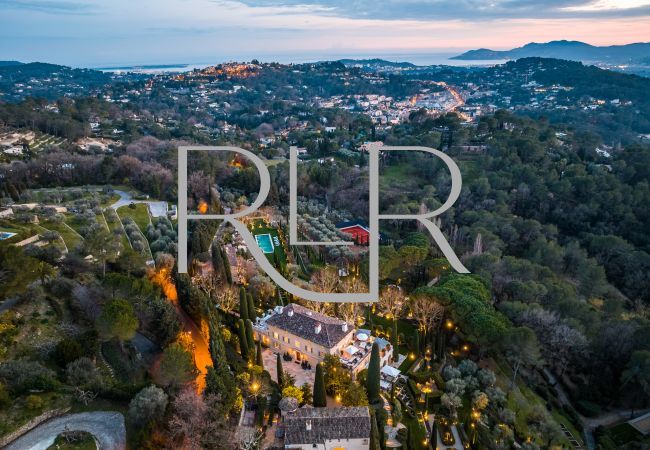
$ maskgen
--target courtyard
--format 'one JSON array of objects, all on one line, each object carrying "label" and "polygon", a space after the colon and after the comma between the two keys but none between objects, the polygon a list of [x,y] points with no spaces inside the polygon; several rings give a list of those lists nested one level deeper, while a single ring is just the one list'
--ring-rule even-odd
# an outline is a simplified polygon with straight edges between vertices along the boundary
[{"label": "courtyard", "polygon": [[[284,372],[292,375],[295,379],[295,386],[302,386],[305,382],[313,386],[315,375],[315,366],[310,370],[306,370],[302,368],[299,362],[294,361],[286,361],[282,358],[282,364]],[[263,356],[264,368],[270,373],[272,380],[277,381],[276,362],[277,358],[276,354],[271,349],[267,348],[263,350]]]}]

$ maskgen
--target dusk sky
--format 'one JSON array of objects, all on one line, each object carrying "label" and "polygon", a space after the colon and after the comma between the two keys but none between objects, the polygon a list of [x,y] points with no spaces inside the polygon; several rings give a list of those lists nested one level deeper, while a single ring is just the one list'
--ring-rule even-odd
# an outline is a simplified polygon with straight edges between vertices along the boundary
[{"label": "dusk sky", "polygon": [[232,1],[210,0],[0,0],[0,60],[41,61],[79,66],[95,67],[108,65],[221,62],[227,60],[301,61],[342,57],[381,56],[409,59],[397,56],[436,53],[452,53],[474,48],[508,49],[531,41],[542,42],[559,39],[579,40],[598,45],[608,45],[650,41],[650,0],[385,0],[254,0]]}]

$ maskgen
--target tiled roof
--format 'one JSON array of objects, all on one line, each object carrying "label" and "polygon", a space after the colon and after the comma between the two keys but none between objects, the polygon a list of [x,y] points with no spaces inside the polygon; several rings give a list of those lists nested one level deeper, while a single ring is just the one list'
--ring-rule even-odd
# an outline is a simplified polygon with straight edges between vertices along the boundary
[{"label": "tiled roof", "polygon": [[[336,346],[352,329],[345,321],[318,313],[302,306],[297,304],[291,304],[283,308],[282,313],[273,315],[266,320],[267,325],[274,326],[316,344],[329,348]],[[316,333],[317,325],[320,325],[320,331]],[[347,330],[344,330],[344,325],[347,325]]]},{"label": "tiled roof", "polygon": [[295,412],[284,417],[285,431],[285,445],[316,444],[321,444],[329,440],[338,439],[369,439],[371,430],[369,408],[367,407],[308,408],[302,407]]}]

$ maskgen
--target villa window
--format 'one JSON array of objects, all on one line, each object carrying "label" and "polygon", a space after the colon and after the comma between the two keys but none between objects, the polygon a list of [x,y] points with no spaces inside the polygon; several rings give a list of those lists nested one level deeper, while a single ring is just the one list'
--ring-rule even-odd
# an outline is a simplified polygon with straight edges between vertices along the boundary
[{"label": "villa window", "polygon": [[274,332],[273,335],[274,339],[275,339],[277,340],[279,336],[277,332]]},{"label": "villa window", "polygon": [[295,347],[300,348],[300,342],[297,340],[295,340]]}]

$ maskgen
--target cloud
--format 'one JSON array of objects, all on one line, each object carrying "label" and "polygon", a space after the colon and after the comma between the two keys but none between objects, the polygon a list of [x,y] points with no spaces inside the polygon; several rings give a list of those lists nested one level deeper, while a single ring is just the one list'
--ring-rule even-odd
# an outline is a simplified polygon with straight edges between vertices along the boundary
[{"label": "cloud", "polygon": [[86,2],[59,0],[2,0],[0,3],[0,10],[5,9],[27,10],[53,14],[73,14],[75,15],[92,13],[95,9],[95,5],[90,4]]},{"label": "cloud", "polygon": [[502,19],[525,18],[537,19],[542,18],[634,17],[650,15],[650,0],[624,0],[617,2],[606,0],[379,0],[238,0],[243,4],[253,7],[290,7],[301,8],[312,7],[314,12],[323,15],[330,15],[357,19],[404,20],[453,20],[476,21]]}]

